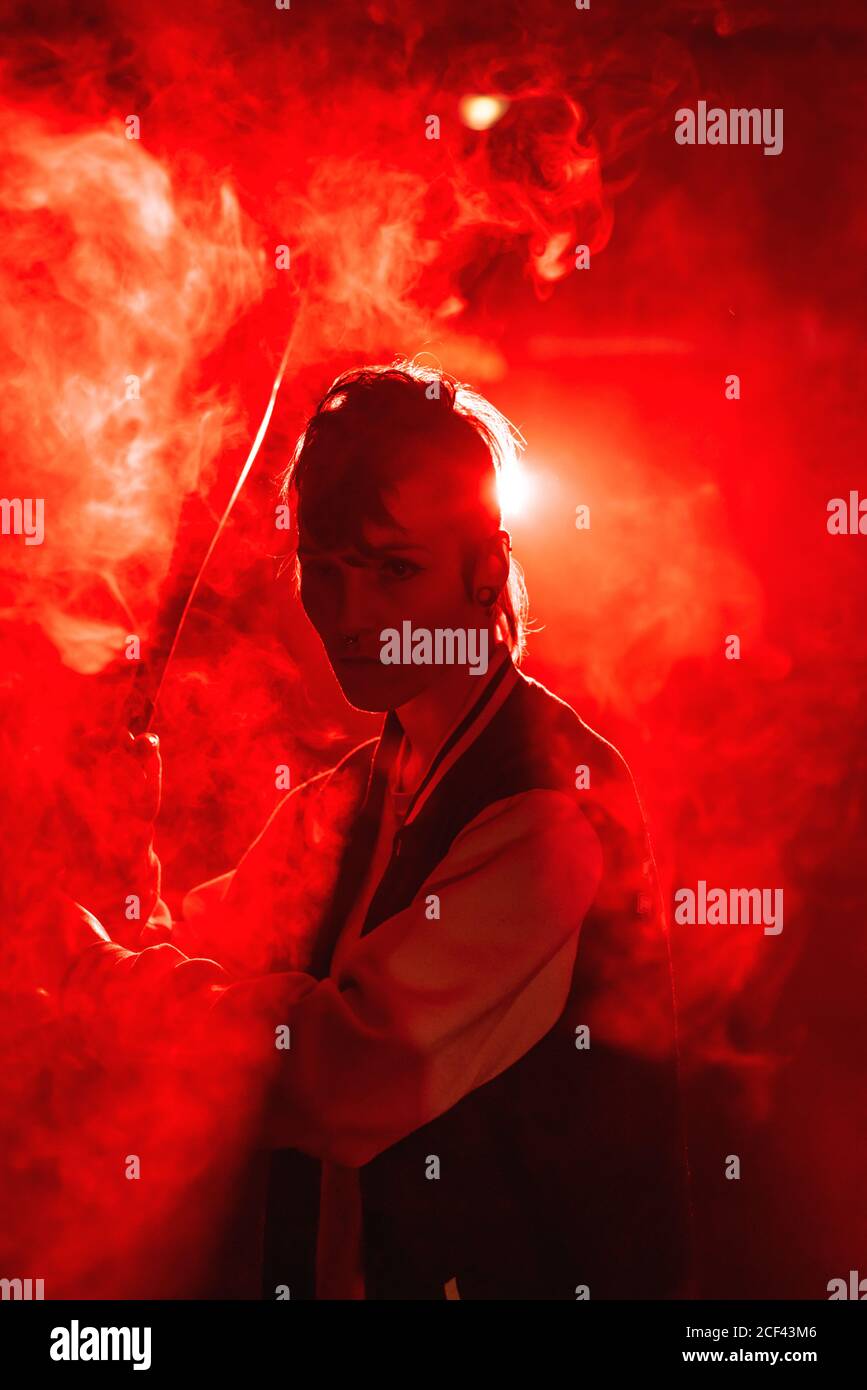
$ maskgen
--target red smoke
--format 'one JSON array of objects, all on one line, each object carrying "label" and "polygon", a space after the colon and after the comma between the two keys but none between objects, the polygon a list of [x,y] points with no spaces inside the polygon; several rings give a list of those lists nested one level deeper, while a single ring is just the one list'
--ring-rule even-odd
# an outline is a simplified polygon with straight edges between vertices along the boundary
[{"label": "red smoke", "polygon": [[[864,230],[851,151],[865,109],[854,22],[840,14],[817,59],[811,5],[771,16],[762,4],[603,5],[406,3],[316,6],[297,0],[289,10],[222,2],[187,15],[166,4],[50,5],[38,26],[28,5],[4,22],[0,197],[4,249],[0,361],[2,496],[45,498],[45,544],[0,537],[0,748],[9,791],[1,877],[10,928],[4,948],[15,1069],[3,1105],[32,1108],[6,1163],[30,1195],[11,1230],[14,1246],[65,1288],[105,1291],[81,1234],[87,1222],[115,1225],[117,1252],[138,1248],[180,1199],[167,1166],[140,1207],[106,1178],[141,1111],[95,1077],[68,1076],[45,1027],[22,903],[63,868],[63,849],[46,834],[46,807],[83,795],[88,763],[71,753],[88,730],[117,725],[137,664],[126,659],[126,638],[138,636],[145,665],[156,675],[177,614],[255,435],[287,343],[288,364],[266,443],[207,571],[156,712],[168,783],[158,843],[172,907],[194,882],[233,866],[275,803],[274,766],[288,762],[296,783],[376,727],[344,706],[280,570],[272,483],[315,395],[349,364],[424,351],[488,393],[526,435],[534,506],[510,521],[541,631],[531,642],[528,668],[625,749],[641,781],[668,890],[698,881],[786,887],[787,926],[777,941],[743,928],[674,937],[709,1288],[725,1293],[724,1222],[714,1166],[740,1124],[786,1186],[830,1191],[836,1153],[856,1143],[847,1111],[821,1111],[826,1143],[800,1168],[761,1136],[769,1116],[790,1155],[800,1152],[814,1112],[799,1102],[796,1075],[820,1090],[826,1054],[853,1070],[849,1097],[864,1095],[852,1043],[864,956],[857,839],[863,814],[863,566],[856,538],[828,538],[825,502],[863,483],[860,438],[863,355],[852,318]],[[697,98],[786,107],[785,154],[674,147],[673,111]],[[790,1277],[779,1234],[750,1246],[746,1215],[734,1289],[821,1296],[823,1260],[848,1268],[841,1213],[828,1205],[815,1251]],[[177,1144],[177,1170],[190,1174],[192,1138],[153,1093],[152,1152]],[[207,1202],[186,1203],[178,1237],[204,1260]],[[487,130],[463,123],[463,98],[495,95],[501,115]],[[623,981],[621,1024],[632,1031],[641,982]],[[193,1276],[183,1264],[152,1273],[163,1292]],[[722,383],[730,371],[742,376],[742,400],[726,402]],[[723,659],[726,634],[740,634],[743,660]],[[33,1100],[49,1063],[54,1101]],[[591,530],[574,530],[577,505],[591,507]],[[590,247],[591,270],[575,270],[576,246]],[[82,1229],[62,1225],[71,1204],[85,1214]],[[73,1095],[64,1123],[59,1149],[51,1124]]]}]

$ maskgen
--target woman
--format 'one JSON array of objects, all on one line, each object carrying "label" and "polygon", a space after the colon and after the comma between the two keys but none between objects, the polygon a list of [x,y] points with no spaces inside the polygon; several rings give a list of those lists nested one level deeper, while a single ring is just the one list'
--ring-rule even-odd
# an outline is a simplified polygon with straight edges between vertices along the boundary
[{"label": "woman", "polygon": [[[686,1168],[681,1138],[667,941],[641,808],[623,758],[560,699],[519,671],[525,641],[526,595],[496,503],[497,474],[517,448],[510,426],[488,402],[438,372],[406,363],[347,372],[333,384],[300,437],[282,494],[297,507],[299,596],[350,705],[386,714],[381,734],[286,796],[235,871],[194,891],[164,943],[130,953],[76,908],[67,914],[64,1008],[73,1017],[116,1021],[118,1045],[135,1047],[145,1018],[151,1047],[182,1035],[191,1057],[222,1057],[219,1101],[249,1142],[270,1152],[263,1286],[266,1297],[375,1298],[654,1298],[682,1295],[686,1288]],[[169,922],[164,905],[156,902],[152,923]]]}]

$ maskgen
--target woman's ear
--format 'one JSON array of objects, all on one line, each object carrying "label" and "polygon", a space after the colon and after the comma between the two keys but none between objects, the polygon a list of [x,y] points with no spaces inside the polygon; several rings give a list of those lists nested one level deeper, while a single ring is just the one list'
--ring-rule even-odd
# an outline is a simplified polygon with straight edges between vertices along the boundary
[{"label": "woman's ear", "polygon": [[486,608],[492,605],[508,581],[510,568],[511,539],[508,532],[499,529],[480,546],[473,570],[472,587],[474,598]]}]

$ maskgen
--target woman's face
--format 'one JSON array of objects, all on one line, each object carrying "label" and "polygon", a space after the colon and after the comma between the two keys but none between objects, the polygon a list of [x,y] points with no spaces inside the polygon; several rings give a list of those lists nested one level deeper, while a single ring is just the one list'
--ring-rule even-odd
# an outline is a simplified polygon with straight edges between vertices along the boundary
[{"label": "woman's face", "polygon": [[[466,523],[461,524],[449,496],[449,478],[426,471],[397,481],[387,494],[387,505],[395,523],[366,522],[357,546],[342,550],[319,549],[301,527],[298,552],[303,607],[321,640],[346,699],[359,710],[380,711],[397,708],[442,680],[455,681],[455,665],[384,664],[380,658],[387,628],[402,632],[406,620],[415,629],[489,629],[486,611],[467,591],[464,569],[467,540]],[[469,666],[462,668],[469,680]]]}]

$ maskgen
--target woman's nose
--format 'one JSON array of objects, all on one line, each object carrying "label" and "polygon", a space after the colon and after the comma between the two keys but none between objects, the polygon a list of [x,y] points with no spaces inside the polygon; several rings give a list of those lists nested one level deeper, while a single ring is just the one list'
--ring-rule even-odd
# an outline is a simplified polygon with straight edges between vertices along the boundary
[{"label": "woman's nose", "polygon": [[352,567],[348,567],[343,573],[339,593],[337,610],[335,615],[337,632],[341,638],[357,637],[369,627],[372,622],[365,571]]}]

